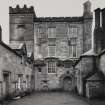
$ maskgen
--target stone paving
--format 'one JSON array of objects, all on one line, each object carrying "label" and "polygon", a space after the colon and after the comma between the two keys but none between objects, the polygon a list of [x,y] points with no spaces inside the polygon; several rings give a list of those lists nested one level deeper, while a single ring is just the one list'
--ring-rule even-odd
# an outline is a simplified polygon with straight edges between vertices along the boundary
[{"label": "stone paving", "polygon": [[74,94],[67,92],[69,93],[65,92],[40,92],[38,93],[39,92],[35,93],[29,96],[27,96],[23,98],[21,98],[17,100],[7,103],[3,104],[6,105],[105,105],[105,101],[104,100],[102,104],[102,100],[100,104],[99,101],[89,101],[84,98],[83,98],[79,96],[73,95]]}]

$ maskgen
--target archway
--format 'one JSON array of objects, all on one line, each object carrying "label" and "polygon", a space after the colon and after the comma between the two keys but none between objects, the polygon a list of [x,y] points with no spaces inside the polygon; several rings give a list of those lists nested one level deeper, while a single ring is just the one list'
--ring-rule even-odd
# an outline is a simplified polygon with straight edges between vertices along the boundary
[{"label": "archway", "polygon": [[69,74],[63,74],[60,78],[60,86],[62,90],[67,91],[72,91],[73,89],[73,85],[74,87],[73,82],[73,76]]},{"label": "archway", "polygon": [[63,87],[64,91],[71,91],[72,89],[72,78],[69,76],[68,76],[64,78],[63,81]]}]

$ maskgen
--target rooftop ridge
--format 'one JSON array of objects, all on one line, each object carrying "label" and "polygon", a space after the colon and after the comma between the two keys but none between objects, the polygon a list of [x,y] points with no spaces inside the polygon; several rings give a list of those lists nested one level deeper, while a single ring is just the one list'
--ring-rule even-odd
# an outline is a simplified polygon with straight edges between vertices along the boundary
[{"label": "rooftop ridge", "polygon": [[34,7],[33,6],[27,7],[26,3],[22,8],[18,5],[14,8],[10,6],[9,9],[9,14],[16,14],[20,13],[21,14],[26,14],[24,13],[28,14],[26,13],[31,14],[35,14],[34,9]]},{"label": "rooftop ridge", "polygon": [[35,17],[34,20],[36,22],[78,22],[83,21],[84,17],[83,19],[83,16],[79,16],[77,17]]}]

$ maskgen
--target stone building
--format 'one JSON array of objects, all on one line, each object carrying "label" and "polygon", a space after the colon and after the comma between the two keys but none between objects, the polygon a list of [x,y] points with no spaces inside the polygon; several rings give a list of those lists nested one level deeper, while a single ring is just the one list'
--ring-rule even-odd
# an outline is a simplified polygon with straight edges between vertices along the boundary
[{"label": "stone building", "polygon": [[94,45],[93,49],[92,49],[89,51],[85,53],[81,56],[80,57],[76,63],[75,64],[75,73],[76,71],[75,79],[77,80],[75,80],[78,93],[81,95],[87,96],[89,98],[100,97],[104,97],[105,95],[105,35],[104,37],[105,33],[105,8],[103,9],[98,8],[98,9],[95,10],[95,21],[94,38]]},{"label": "stone building", "polygon": [[76,60],[77,60],[79,56],[90,49],[91,49],[91,45],[92,25],[92,20],[93,18],[91,10],[91,5],[90,1],[86,1],[88,2],[85,2],[83,6],[84,6],[83,16],[77,17],[37,17],[35,14],[33,7],[27,8],[26,4],[22,9],[18,6],[15,8],[10,7],[9,11],[10,21],[10,43],[18,43],[25,42],[29,52],[33,52],[35,61],[34,65],[35,83],[35,89],[38,90],[53,90],[57,89],[72,90],[74,87],[74,76],[73,65],[75,61]]},{"label": "stone building", "polygon": [[26,45],[28,52],[33,52],[34,48],[33,45],[34,47],[33,43],[34,45],[34,20],[35,14],[34,9],[33,7],[27,8],[25,4],[23,8],[18,7],[20,6],[18,4],[16,8],[14,8],[10,7],[9,10],[9,21],[10,27],[9,25],[10,29],[10,43],[16,44],[19,43],[26,43]]},{"label": "stone building", "polygon": [[[26,58],[21,54],[20,54],[13,49],[7,45],[0,39],[0,101],[3,99],[8,98],[12,98],[17,96],[22,95],[26,92],[29,92],[29,90],[32,90],[33,86],[32,88],[31,82],[32,84],[32,78],[31,80],[32,74],[32,68],[30,67],[30,63],[24,59]],[[0,29],[0,37],[1,39],[1,27]],[[25,53],[27,52],[26,50]],[[22,53],[22,50],[21,51]]]},{"label": "stone building", "polygon": [[43,88],[52,89],[58,89],[60,88],[66,90],[70,90],[74,89],[74,75],[73,66],[72,66],[75,60],[82,54],[90,49],[91,49],[91,40],[92,24],[92,20],[91,5],[89,1],[84,4],[84,11],[83,16],[79,17],[39,17],[41,18],[36,17],[34,21],[34,27],[35,31],[34,36],[35,40],[34,41],[34,56],[36,61],[40,60],[43,61],[44,64],[35,67],[35,88],[38,90],[45,89]]}]

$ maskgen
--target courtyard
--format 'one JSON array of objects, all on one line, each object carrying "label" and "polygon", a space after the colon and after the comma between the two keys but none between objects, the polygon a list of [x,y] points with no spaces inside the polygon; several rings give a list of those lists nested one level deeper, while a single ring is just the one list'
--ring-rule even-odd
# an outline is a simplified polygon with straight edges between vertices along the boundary
[{"label": "courtyard", "polygon": [[64,92],[37,92],[35,93],[34,93],[28,96],[15,100],[8,102],[4,102],[4,104],[2,105],[105,105],[105,101],[93,100],[95,101],[90,101],[85,98],[72,94],[74,93]]}]

